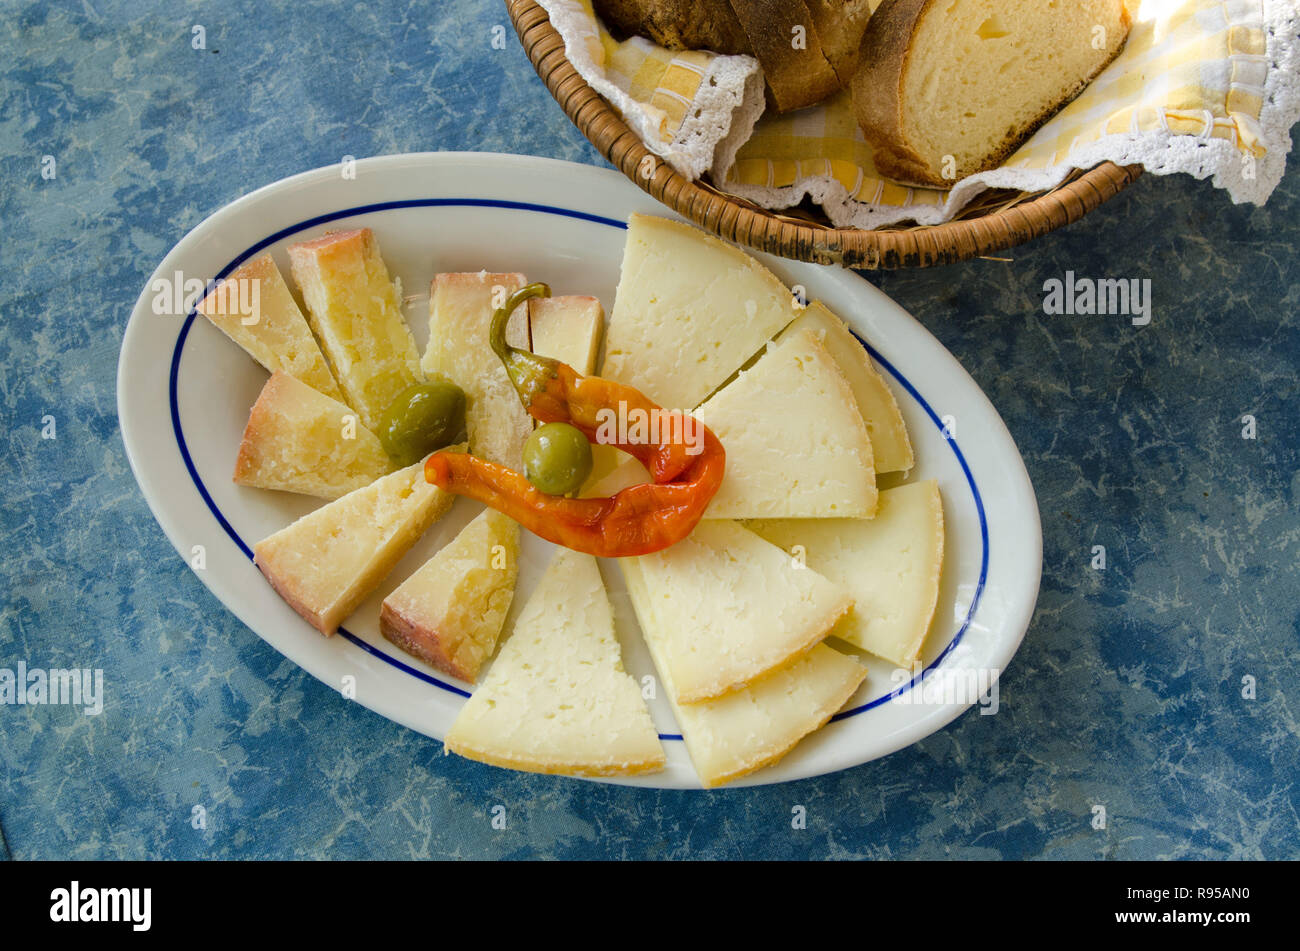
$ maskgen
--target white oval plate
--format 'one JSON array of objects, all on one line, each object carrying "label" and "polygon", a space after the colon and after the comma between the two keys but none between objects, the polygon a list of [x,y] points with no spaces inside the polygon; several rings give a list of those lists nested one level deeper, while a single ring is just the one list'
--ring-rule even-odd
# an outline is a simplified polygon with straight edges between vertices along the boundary
[{"label": "white oval plate", "polygon": [[[519,271],[550,283],[556,294],[592,293],[610,310],[620,270],[625,220],[632,211],[666,215],[668,211],[615,172],[551,160],[484,153],[426,153],[359,161],[351,178],[338,165],[301,174],[260,189],[209,216],[169,252],[139,298],[124,336],[118,375],[119,416],[127,454],[146,499],[171,542],[193,567],[202,545],[201,580],[238,618],[276,649],[335,690],[354,684],[356,700],[391,720],[441,740],[469,689],[401,652],[378,635],[378,608],[383,598],[477,513],[476,504],[461,499],[334,638],[322,638],[279,599],[251,562],[251,545],[320,504],[302,497],[235,486],[230,478],[240,436],[267,373],[212,326],[184,306],[155,314],[156,280],[214,280],[268,247],[287,274],[286,245],[336,228],[374,228],[387,263],[410,296],[406,314],[421,347],[427,334],[427,287],[437,271]],[[1041,569],[1042,535],[1032,486],[1012,439],[992,406],[958,363],[919,323],[867,282],[847,271],[759,255],[780,277],[826,303],[862,337],[896,393],[916,448],[917,466],[906,479],[938,478],[944,499],[948,545],[938,610],[924,653],[925,671],[902,677],[887,663],[861,656],[871,671],[861,691],[838,717],[776,765],[741,782],[785,782],[845,768],[891,753],[940,729],[978,699],[968,680],[983,689],[1009,662],[1024,635],[1035,604]],[[628,782],[656,787],[697,788],[699,784],[665,699],[650,701],[669,756],[666,771]],[[639,678],[652,671],[616,566],[601,564],[619,620],[627,669]],[[525,601],[550,556],[551,545],[528,536],[514,609]]]}]

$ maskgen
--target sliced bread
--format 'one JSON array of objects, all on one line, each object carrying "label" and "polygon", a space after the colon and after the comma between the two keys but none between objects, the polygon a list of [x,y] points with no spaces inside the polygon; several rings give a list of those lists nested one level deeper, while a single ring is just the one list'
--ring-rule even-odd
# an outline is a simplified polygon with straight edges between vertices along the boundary
[{"label": "sliced bread", "polygon": [[1078,0],[1066,4],[1029,0],[884,0],[866,25],[858,70],[851,86],[856,114],[880,173],[902,183],[945,188],[963,177],[998,166],[1052,115],[1087,86],[1122,50],[1132,22],[1123,0]]}]

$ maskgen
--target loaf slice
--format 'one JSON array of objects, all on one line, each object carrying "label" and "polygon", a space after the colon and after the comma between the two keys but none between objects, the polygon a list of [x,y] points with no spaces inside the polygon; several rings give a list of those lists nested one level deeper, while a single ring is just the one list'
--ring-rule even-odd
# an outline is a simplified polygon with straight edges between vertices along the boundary
[{"label": "loaf slice", "polygon": [[731,5],[759,60],[768,86],[769,100],[778,112],[787,112],[814,104],[836,92],[842,84],[834,69],[808,5],[802,0],[731,0]]},{"label": "loaf slice", "polygon": [[480,668],[496,647],[513,595],[517,577],[520,528],[511,518],[488,508],[383,601],[379,626],[385,638],[424,662],[462,680],[474,683]]},{"label": "loaf slice", "polygon": [[873,147],[877,171],[902,183],[949,188],[957,179],[996,167],[1045,121],[1075,96],[1113,60],[1124,46],[1131,23],[1123,0],[1080,0],[1054,3],[1026,0],[885,0],[868,22],[862,45],[861,61],[851,87],[855,110],[864,134]]},{"label": "loaf slice", "polygon": [[666,758],[637,682],[624,670],[612,610],[595,558],[561,548],[525,605],[480,688],[476,689],[446,734],[446,748],[460,755],[504,767],[536,772],[586,776],[632,775],[661,770]]},{"label": "loaf slice", "polygon": [[392,469],[391,462],[378,438],[361,424],[353,409],[321,393],[286,372],[278,371],[269,379],[253,407],[239,449],[233,479],[236,484],[335,499],[375,481]]},{"label": "loaf slice", "polygon": [[[342,401],[344,397],[307,322],[270,253],[266,253],[238,267],[202,301],[197,310],[270,372],[287,372],[328,397]],[[238,289],[238,295],[231,293],[232,288]]]},{"label": "loaf slice", "polygon": [[323,635],[332,635],[341,624],[383,580],[424,532],[450,508],[456,497],[424,481],[423,461],[384,477],[306,515],[254,546],[255,564],[285,601]]},{"label": "loaf slice", "polygon": [[398,289],[390,276],[372,230],[366,229],[336,232],[290,246],[288,250],[293,275],[304,297],[309,321],[330,362],[348,404],[356,409],[366,427],[377,430],[383,413],[398,394],[420,379],[419,360],[413,337],[402,316]]}]

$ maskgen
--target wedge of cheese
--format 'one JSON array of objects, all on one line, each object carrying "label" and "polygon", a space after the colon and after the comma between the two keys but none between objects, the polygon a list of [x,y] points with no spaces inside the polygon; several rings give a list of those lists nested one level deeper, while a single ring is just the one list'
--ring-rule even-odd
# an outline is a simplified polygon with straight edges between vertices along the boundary
[{"label": "wedge of cheese", "polygon": [[887,383],[873,365],[866,349],[845,324],[819,301],[815,301],[777,338],[778,342],[805,329],[815,332],[848,381],[867,427],[873,451],[876,473],[885,473],[910,470],[914,464],[913,449],[897,402]]},{"label": "wedge of cheese", "polygon": [[474,682],[481,667],[494,651],[513,597],[518,570],[520,528],[512,519],[488,508],[383,601],[379,628],[385,638],[424,662],[463,681]]},{"label": "wedge of cheese", "polygon": [[[689,754],[704,786],[715,787],[779,761],[806,736],[823,726],[850,699],[866,677],[866,667],[822,643],[746,687],[715,700],[694,704],[682,704],[673,699],[677,692],[660,641],[646,639],[660,674]],[[659,609],[645,583],[638,559],[621,559],[620,564],[637,617],[645,619]]]},{"label": "wedge of cheese", "polygon": [[674,699],[681,703],[696,703],[732,692],[805,652],[822,639],[853,604],[849,595],[815,571],[804,568],[780,549],[734,522],[704,521],[686,539],[660,552],[635,558],[655,610],[639,620],[646,640],[662,660],[661,672],[672,682]]},{"label": "wedge of cheese", "polygon": [[877,496],[872,445],[849,384],[820,340],[811,330],[801,331],[770,347],[755,364],[693,413],[718,436],[727,454],[724,481],[706,512],[706,518],[869,518],[876,512]]},{"label": "wedge of cheese", "polygon": [[667,409],[689,411],[707,397],[797,315],[794,298],[781,280],[744,252],[689,225],[654,217],[633,214],[629,219],[621,276],[606,336],[606,355],[600,375],[631,385]]},{"label": "wedge of cheese", "polygon": [[385,410],[401,391],[421,380],[417,350],[410,330],[402,316],[399,291],[390,276],[373,233],[369,228],[333,233],[288,247],[291,269],[306,304],[309,321],[332,366],[347,403],[357,410],[367,428],[376,429]]},{"label": "wedge of cheese", "polygon": [[581,375],[590,375],[594,372],[604,326],[604,311],[598,299],[584,296],[563,296],[547,298],[534,298],[529,303],[529,324],[532,353],[559,360],[571,366]]},{"label": "wedge of cheese", "polygon": [[854,607],[830,633],[836,637],[903,667],[910,667],[918,658],[936,609],[945,543],[944,515],[937,481],[929,480],[882,491],[877,516],[871,520],[796,520],[746,523],[751,529],[788,552],[800,548],[808,566],[845,588],[854,598]]},{"label": "wedge of cheese", "polygon": [[324,395],[286,372],[276,371],[267,382],[252,409],[237,455],[233,481],[240,485],[299,493],[333,500],[374,481],[392,470],[392,463],[377,437],[360,423],[356,412],[342,403]]},{"label": "wedge of cheese", "polygon": [[[459,385],[466,394],[466,423],[471,453],[516,470],[522,470],[522,444],[532,430],[532,418],[527,414],[502,364],[488,344],[493,310],[527,281],[523,274],[439,273],[432,283],[430,305],[430,337],[421,365],[427,376],[439,375]],[[507,341],[514,346],[529,348],[527,309],[521,306],[512,316],[507,327]]]},{"label": "wedge of cheese", "polygon": [[196,309],[270,372],[284,371],[327,396],[342,401],[344,397],[308,324],[270,253],[266,253],[240,266],[210,293]]},{"label": "wedge of cheese", "polygon": [[661,770],[666,759],[637,682],[623,669],[612,610],[594,557],[561,548],[521,613],[481,686],[475,690],[446,735],[446,748],[462,756],[505,767],[536,772],[588,776],[631,775]]},{"label": "wedge of cheese", "polygon": [[425,482],[422,461],[384,477],[314,511],[254,546],[255,563],[280,595],[316,629],[329,637],[383,580],[420,536],[451,507],[455,497]]}]

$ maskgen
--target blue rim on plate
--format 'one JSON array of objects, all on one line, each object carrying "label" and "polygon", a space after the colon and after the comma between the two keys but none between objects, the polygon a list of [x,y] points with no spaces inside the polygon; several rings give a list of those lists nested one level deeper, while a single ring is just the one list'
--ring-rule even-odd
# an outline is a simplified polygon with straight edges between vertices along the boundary
[{"label": "blue rim on plate", "polygon": [[[970,487],[978,515],[982,545],[980,573],[967,613],[958,631],[939,656],[909,681],[885,695],[831,717],[836,722],[866,712],[908,692],[932,673],[962,640],[978,608],[986,582],[989,559],[989,536],[982,496],[954,435],[945,432],[944,424],[916,387],[868,342],[854,333],[875,363],[884,368],[922,408],[951,448]],[[625,230],[627,223],[584,212],[547,205],[495,199],[431,198],[401,200],[368,204],[309,218],[265,237],[231,260],[215,277],[219,282],[245,261],[275,243],[311,227],[367,213],[405,208],[451,206],[496,208],[567,217]],[[212,499],[192,460],[181,425],[177,394],[180,361],[185,343],[203,297],[198,299],[189,311],[175,342],[171,360],[168,393],[173,431],[181,457],[195,487],[218,523],[251,562],[254,554]],[[341,627],[338,631],[348,642],[406,674],[466,699],[471,693],[418,670]],[[681,734],[659,734],[661,740],[682,740]]]}]

